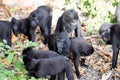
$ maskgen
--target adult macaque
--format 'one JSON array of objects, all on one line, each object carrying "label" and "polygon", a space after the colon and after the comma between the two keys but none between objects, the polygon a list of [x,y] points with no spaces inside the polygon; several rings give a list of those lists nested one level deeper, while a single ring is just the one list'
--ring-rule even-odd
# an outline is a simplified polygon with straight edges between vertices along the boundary
[{"label": "adult macaque", "polygon": [[[106,30],[102,33],[106,33],[106,36],[105,34],[104,36],[105,38],[102,37],[103,40],[108,44],[111,44],[112,46],[113,51],[112,64],[112,68],[116,68],[117,66],[117,62],[119,50],[120,40],[120,23],[118,22],[113,24],[112,24],[108,26],[107,30]],[[100,28],[100,32],[101,31],[103,28]],[[105,28],[107,26],[102,26]],[[101,37],[102,36],[104,35],[101,35],[100,33]]]},{"label": "adult macaque", "polygon": [[62,32],[49,35],[45,37],[45,41],[47,42],[49,49],[57,52],[58,54],[63,55],[69,57],[70,55],[70,49],[69,51],[71,42],[68,36],[67,32],[63,31]]},{"label": "adult macaque", "polygon": [[81,25],[78,14],[74,9],[69,9],[71,10],[67,10],[61,15],[63,16],[59,17],[55,31],[55,33],[58,33],[63,31],[67,31],[68,33],[72,33],[74,30],[75,36],[76,37],[82,37],[83,38],[81,30]]},{"label": "adult macaque", "polygon": [[[49,58],[39,59],[35,59],[33,56],[29,55],[28,56],[24,55],[23,56],[23,60],[25,67],[26,65],[26,70],[28,71],[29,75],[34,76],[36,78],[41,78],[45,77],[49,75],[52,77],[53,76],[58,75],[58,79],[59,80],[64,80],[64,72],[65,72],[68,79],[69,80],[74,80],[72,65],[70,62],[70,60],[66,57],[62,56],[58,56]],[[55,78],[51,79],[49,80],[55,80],[53,79]],[[60,78],[59,76],[60,74],[61,76]]]},{"label": "adult macaque", "polygon": [[37,9],[32,12],[31,12],[29,16],[30,20],[31,24],[30,22],[31,26],[35,27],[39,26],[41,31],[41,35],[46,36],[44,35],[49,35],[51,32],[52,16],[52,9],[50,7],[46,6],[39,6]]}]

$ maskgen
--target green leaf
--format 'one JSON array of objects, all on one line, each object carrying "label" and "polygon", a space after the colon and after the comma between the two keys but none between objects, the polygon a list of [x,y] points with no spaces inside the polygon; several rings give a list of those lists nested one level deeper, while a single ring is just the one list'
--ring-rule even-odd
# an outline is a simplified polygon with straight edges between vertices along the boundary
[{"label": "green leaf", "polygon": [[3,43],[5,43],[6,45],[7,42],[4,38]]},{"label": "green leaf", "polygon": [[10,62],[11,63],[13,59],[14,54],[9,54],[7,57],[8,62]]},{"label": "green leaf", "polygon": [[12,9],[11,7],[9,11],[12,12],[16,12],[17,10],[14,6]]},{"label": "green leaf", "polygon": [[3,47],[3,43],[0,42],[0,47]]},{"label": "green leaf", "polygon": [[88,5],[90,8],[91,4],[88,2],[90,1],[86,1],[85,0],[84,5],[87,9]]},{"label": "green leaf", "polygon": [[32,46],[37,47],[38,45],[38,43],[34,42],[33,41]]},{"label": "green leaf", "polygon": [[5,45],[5,48],[10,49],[11,47],[9,45]]}]

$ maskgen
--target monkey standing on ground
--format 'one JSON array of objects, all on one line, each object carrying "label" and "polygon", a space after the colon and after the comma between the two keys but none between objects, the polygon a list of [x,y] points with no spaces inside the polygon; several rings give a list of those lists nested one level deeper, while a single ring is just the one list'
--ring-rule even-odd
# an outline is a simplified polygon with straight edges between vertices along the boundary
[{"label": "monkey standing on ground", "polygon": [[[100,27],[100,32],[99,30],[101,37],[102,35],[102,39],[108,44],[111,44],[112,46],[113,53],[112,62],[112,68],[116,68],[117,66],[117,61],[119,52],[120,38],[120,23],[118,22],[115,23],[110,25],[111,24],[105,23],[103,23],[105,24]],[[104,29],[107,28],[106,30]],[[106,26],[107,25],[109,26]]]},{"label": "monkey standing on ground", "polygon": [[57,22],[57,25],[55,31],[55,33],[58,33],[63,31],[67,31],[67,33],[72,33],[74,30],[75,36],[75,37],[79,37],[83,38],[81,27],[81,25],[78,14],[74,9],[69,9],[71,10],[67,10],[62,14],[61,18],[60,16]]}]

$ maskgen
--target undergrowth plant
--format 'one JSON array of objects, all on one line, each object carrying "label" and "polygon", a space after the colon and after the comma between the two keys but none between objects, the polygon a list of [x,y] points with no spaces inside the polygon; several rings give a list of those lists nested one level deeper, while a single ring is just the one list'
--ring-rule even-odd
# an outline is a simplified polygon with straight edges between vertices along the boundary
[{"label": "undergrowth plant", "polygon": [[79,9],[84,10],[82,11],[87,10],[87,15],[89,18],[87,21],[87,26],[86,24],[87,31],[87,35],[99,34],[98,33],[99,28],[103,22],[105,22],[114,23],[115,21],[115,10],[117,6],[120,1],[120,0],[79,0],[78,5],[77,5]]},{"label": "undergrowth plant", "polygon": [[[17,53],[22,53],[18,51],[22,51],[25,48],[29,46],[33,46],[37,47],[39,45],[35,42],[32,42],[28,40],[27,40],[22,43],[18,41],[16,47],[17,45],[18,50],[15,49],[5,44],[7,43],[4,39],[2,43],[0,43],[0,80],[48,80],[46,79],[36,79],[33,77],[29,78],[26,74],[27,72],[24,67],[23,64],[22,57]],[[65,0],[66,4],[67,5],[68,5],[75,2],[77,7],[81,10],[87,10],[87,14],[86,12],[88,18],[87,23],[87,25],[85,26],[87,29],[87,35],[99,34],[98,33],[98,31],[100,26],[104,21],[108,22],[113,23],[115,22],[114,18],[115,18],[114,12],[115,12],[116,7],[120,1],[120,0],[76,0],[78,1],[74,0]],[[17,10],[16,8],[12,8],[11,7],[10,12],[16,12]],[[5,57],[4,54],[5,54],[9,55]],[[120,55],[119,58],[120,60]]]},{"label": "undergrowth plant", "polygon": [[[25,69],[23,64],[22,57],[20,54],[19,56],[17,50],[14,49],[7,45],[5,44],[7,43],[4,39],[2,43],[1,41],[0,44],[0,80],[48,80],[46,79],[40,79],[42,78],[38,79],[33,78],[35,77],[30,77],[26,75],[27,71]],[[29,46],[33,46],[36,47],[39,45],[35,42],[32,42],[28,40],[24,41],[24,44],[23,44],[19,42],[17,42],[17,45],[20,50],[21,50]],[[7,56],[1,56],[2,54],[5,55],[3,54],[7,54]]]}]

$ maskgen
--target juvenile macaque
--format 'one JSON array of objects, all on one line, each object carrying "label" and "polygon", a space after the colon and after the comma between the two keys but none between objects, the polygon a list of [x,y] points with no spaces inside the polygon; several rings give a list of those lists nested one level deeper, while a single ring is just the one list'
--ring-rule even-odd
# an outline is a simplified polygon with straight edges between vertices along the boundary
[{"label": "juvenile macaque", "polygon": [[[77,78],[80,78],[81,76],[79,70],[79,60],[81,56],[88,56],[93,54],[94,50],[93,46],[89,44],[89,43],[84,40],[80,38],[76,38],[78,37],[74,38],[71,38],[71,44],[70,51],[72,52],[73,56],[73,60],[76,72]],[[84,64],[85,60],[82,60],[84,61],[80,63],[84,66],[88,66]]]}]

